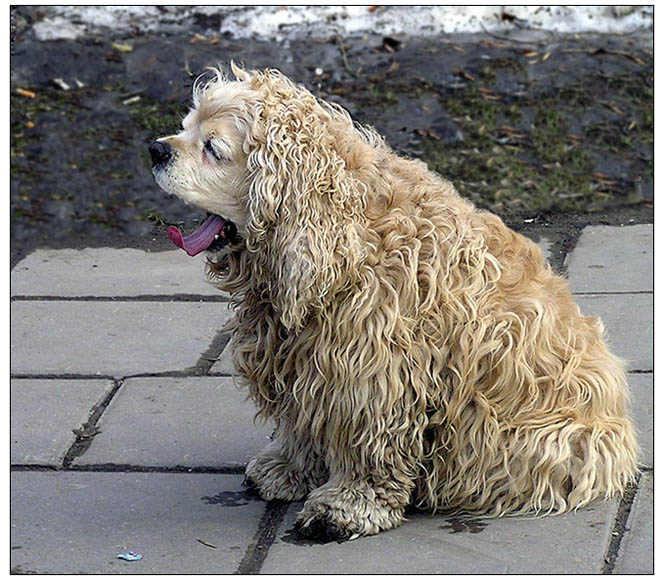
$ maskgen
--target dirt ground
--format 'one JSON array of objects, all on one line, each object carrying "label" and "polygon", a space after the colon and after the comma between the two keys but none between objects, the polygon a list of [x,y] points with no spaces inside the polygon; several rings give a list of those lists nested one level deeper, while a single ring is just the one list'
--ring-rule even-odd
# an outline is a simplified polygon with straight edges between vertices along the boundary
[{"label": "dirt ground", "polygon": [[453,180],[462,195],[500,215],[514,230],[553,241],[553,265],[562,271],[564,258],[585,225],[651,223],[653,219],[653,31],[622,35],[561,35],[539,31],[516,31],[503,35],[486,33],[425,38],[394,38],[375,35],[305,39],[282,43],[236,40],[215,35],[219,23],[201,18],[187,33],[97,35],[73,41],[38,41],[31,29],[39,10],[21,6],[12,12],[11,103],[11,265],[35,247],[130,246],[155,250],[171,247],[163,230],[171,223],[190,229],[205,216],[161,192],[152,179],[147,146],[156,137],[175,132],[188,107],[192,80],[207,67],[235,60],[250,68],[276,67],[323,98],[343,104],[358,122],[373,124],[398,153],[424,160],[430,168]]}]

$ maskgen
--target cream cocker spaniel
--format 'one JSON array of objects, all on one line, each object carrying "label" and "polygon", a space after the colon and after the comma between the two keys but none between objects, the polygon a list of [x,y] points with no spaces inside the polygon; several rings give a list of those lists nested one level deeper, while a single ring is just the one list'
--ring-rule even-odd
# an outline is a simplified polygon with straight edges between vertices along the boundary
[{"label": "cream cocker spaniel", "polygon": [[213,79],[195,84],[192,108],[179,134],[157,140],[150,148],[156,182],[165,190],[210,213],[199,230],[185,238],[175,226],[167,230],[172,240],[191,255],[207,251],[209,275],[221,289],[231,293],[235,314],[231,327],[234,362],[261,416],[274,421],[274,440],[246,465],[246,480],[263,499],[306,500],[296,525],[302,536],[344,540],[399,526],[408,504],[431,510],[450,509],[491,515],[562,512],[623,491],[636,475],[636,440],[627,412],[628,393],[622,363],[606,350],[599,320],[582,316],[563,279],[552,272],[534,243],[508,229],[499,218],[460,198],[451,183],[428,171],[423,163],[398,157],[372,129],[354,124],[344,108],[322,101],[275,70],[245,71],[233,65],[234,81],[217,69]]}]

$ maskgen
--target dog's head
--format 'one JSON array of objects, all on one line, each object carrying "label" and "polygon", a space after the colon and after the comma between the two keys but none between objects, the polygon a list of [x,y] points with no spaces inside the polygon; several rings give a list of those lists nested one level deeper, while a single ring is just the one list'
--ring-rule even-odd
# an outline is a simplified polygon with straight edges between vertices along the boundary
[{"label": "dog's head", "polygon": [[195,84],[194,107],[184,119],[182,133],[156,140],[150,147],[155,178],[161,188],[212,214],[199,230],[184,240],[176,228],[168,228],[172,240],[192,255],[205,250],[223,252],[224,238],[238,234],[232,247],[251,253],[255,277],[261,278],[286,327],[299,327],[306,314],[323,303],[336,288],[340,270],[346,271],[344,285],[353,278],[347,274],[363,258],[359,238],[364,212],[366,188],[357,176],[370,165],[375,153],[375,134],[356,128],[345,110],[318,100],[310,92],[273,70],[248,72],[231,65],[235,80],[231,80],[218,70],[209,82]]},{"label": "dog's head", "polygon": [[[237,74],[242,75],[235,83],[227,79],[221,71],[215,70],[215,77],[207,82],[194,84],[193,100],[194,106],[183,120],[181,133],[156,140],[150,147],[153,175],[162,189],[181,198],[186,202],[222,219],[208,219],[184,249],[193,255],[209,248],[221,247],[219,236],[237,232],[245,237],[248,217],[246,207],[249,179],[247,160],[252,123],[259,96],[251,87],[248,74],[236,69]],[[174,241],[183,247],[176,239],[179,232],[169,229],[169,234]]]}]

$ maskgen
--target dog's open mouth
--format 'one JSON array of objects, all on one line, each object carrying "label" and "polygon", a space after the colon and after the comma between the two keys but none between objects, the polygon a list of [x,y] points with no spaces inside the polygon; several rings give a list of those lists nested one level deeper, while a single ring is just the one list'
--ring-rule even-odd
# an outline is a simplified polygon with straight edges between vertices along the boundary
[{"label": "dog's open mouth", "polygon": [[205,250],[214,251],[220,250],[226,245],[234,241],[237,232],[235,224],[231,221],[217,215],[209,214],[208,218],[201,224],[197,230],[188,236],[184,237],[179,229],[175,226],[169,226],[166,231],[171,241],[177,246],[182,249],[190,256],[195,256]]}]

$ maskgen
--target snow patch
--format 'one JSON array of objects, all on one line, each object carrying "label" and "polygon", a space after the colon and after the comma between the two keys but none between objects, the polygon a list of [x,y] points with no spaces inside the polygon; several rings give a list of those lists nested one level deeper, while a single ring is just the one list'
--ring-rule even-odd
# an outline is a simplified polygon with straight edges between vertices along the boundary
[{"label": "snow patch", "polygon": [[349,36],[371,33],[386,35],[409,35],[422,36],[451,33],[510,30],[516,27],[541,29],[563,33],[595,32],[606,33],[624,33],[653,26],[653,6],[381,6],[377,7],[357,6],[252,6],[236,7],[202,6],[50,6],[40,8],[45,17],[33,26],[38,40],[72,39],[81,36],[112,31],[120,35],[131,30],[139,32],[170,31],[187,31],[197,16],[218,18],[221,23],[216,33],[225,33],[235,38],[254,38],[280,41],[300,37],[323,36],[334,34]]}]

